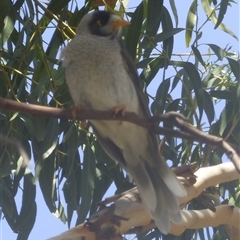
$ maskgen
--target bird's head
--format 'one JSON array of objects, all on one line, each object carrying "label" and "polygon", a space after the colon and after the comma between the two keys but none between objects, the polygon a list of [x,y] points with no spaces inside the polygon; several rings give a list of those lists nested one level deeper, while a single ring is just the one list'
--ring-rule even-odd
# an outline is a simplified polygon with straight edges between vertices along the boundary
[{"label": "bird's head", "polygon": [[86,14],[82,19],[77,29],[77,34],[91,34],[104,37],[116,38],[119,34],[121,31],[122,27],[130,24],[129,22],[124,20],[120,17],[112,13],[105,11],[96,11],[89,14]]}]

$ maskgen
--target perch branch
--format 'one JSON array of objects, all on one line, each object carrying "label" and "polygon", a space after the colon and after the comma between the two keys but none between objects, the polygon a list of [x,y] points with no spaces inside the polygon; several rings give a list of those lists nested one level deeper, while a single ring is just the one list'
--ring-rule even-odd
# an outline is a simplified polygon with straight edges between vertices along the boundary
[{"label": "perch branch", "polygon": [[[0,98],[0,109],[9,111],[18,112],[24,113],[36,116],[52,117],[57,118],[63,119],[90,120],[105,120],[126,121],[140,126],[148,129],[156,133],[161,135],[165,135],[169,137],[174,137],[186,139],[186,140],[202,142],[223,149],[233,163],[237,170],[240,172],[240,166],[239,162],[240,156],[240,147],[228,143],[221,138],[216,136],[208,135],[187,123],[187,119],[182,115],[176,112],[169,112],[165,114],[159,116],[145,117],[140,117],[136,114],[132,112],[126,112],[125,116],[119,115],[113,115],[111,111],[85,110],[77,110],[74,117],[71,110],[67,110],[56,108],[18,102],[4,98]],[[171,125],[176,126],[181,130],[173,130],[157,126],[162,121],[167,122],[173,124]]]}]

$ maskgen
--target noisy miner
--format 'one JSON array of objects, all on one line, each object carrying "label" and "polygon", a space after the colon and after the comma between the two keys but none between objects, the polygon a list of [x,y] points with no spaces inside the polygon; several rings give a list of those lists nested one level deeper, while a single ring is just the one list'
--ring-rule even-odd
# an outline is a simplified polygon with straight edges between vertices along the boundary
[{"label": "noisy miner", "polygon": [[[133,61],[127,51],[122,47],[117,38],[123,26],[130,24],[115,14],[104,11],[95,11],[84,16],[77,28],[76,35],[68,45],[63,49],[61,57],[65,68],[65,77],[71,95],[76,105],[80,106],[85,109],[100,110],[110,110],[124,114],[125,110],[136,113],[141,117],[150,117],[147,97],[143,92],[138,75]],[[143,203],[159,229],[164,234],[168,234],[170,227],[170,222],[180,224],[182,219],[179,208],[178,197],[185,197],[185,190],[174,174],[168,167],[164,160],[160,155],[158,149],[159,141],[156,135],[146,129],[131,123],[127,122],[96,120],[90,120],[92,126],[99,142],[108,155],[115,160],[133,177],[138,189]]]}]

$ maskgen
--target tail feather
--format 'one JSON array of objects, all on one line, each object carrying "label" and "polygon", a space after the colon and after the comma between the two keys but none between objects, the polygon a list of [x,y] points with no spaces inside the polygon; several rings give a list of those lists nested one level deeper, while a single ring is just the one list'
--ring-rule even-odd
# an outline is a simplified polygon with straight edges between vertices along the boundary
[{"label": "tail feather", "polygon": [[161,160],[160,158],[160,163],[158,167],[157,166],[158,176],[160,176],[161,177],[166,185],[172,193],[177,196],[182,198],[186,196],[186,192],[184,188],[177,178],[175,174],[173,172],[167,165],[162,158]]},{"label": "tail feather", "polygon": [[151,166],[145,161],[141,161],[135,166],[131,165],[129,171],[135,181],[137,186],[143,203],[147,209],[159,229],[163,234],[167,234],[170,229],[170,221],[176,224],[180,224],[182,222],[182,218],[180,212],[179,204],[177,196],[185,196],[185,190],[179,182],[176,177],[173,173],[167,166],[164,162],[160,164],[161,166],[155,167]]}]

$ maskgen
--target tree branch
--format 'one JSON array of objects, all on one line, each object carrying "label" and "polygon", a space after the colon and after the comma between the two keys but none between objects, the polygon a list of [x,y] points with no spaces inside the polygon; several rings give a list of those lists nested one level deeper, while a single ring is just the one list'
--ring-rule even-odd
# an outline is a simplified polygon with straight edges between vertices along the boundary
[{"label": "tree branch", "polygon": [[[103,209],[91,216],[88,222],[71,229],[58,236],[48,239],[51,240],[69,240],[84,239],[86,240],[105,239],[98,236],[104,236],[104,233],[111,231],[113,235],[113,239],[121,234],[133,233],[132,228],[136,234],[136,232],[141,232],[156,227],[152,221],[150,215],[145,211],[144,207],[139,200],[140,199],[136,187],[123,195],[121,194],[119,199],[114,199],[115,203],[110,206]],[[186,228],[193,229],[207,227],[211,226],[215,227],[221,224],[227,224],[235,228],[235,233],[240,230],[239,222],[240,208],[223,205],[216,207],[216,211],[214,212],[208,209],[200,210],[182,210],[183,221],[181,225],[171,224],[170,234],[180,235],[184,232]],[[236,170],[232,163],[224,163],[211,167],[200,168],[195,174],[197,177],[196,183],[192,186],[186,186],[187,198],[183,199],[179,199],[180,205],[184,205],[201,194],[202,191],[207,188],[224,182],[228,182],[239,178],[240,174]],[[80,238],[84,236],[86,238]]]},{"label": "tree branch", "polygon": [[[137,114],[130,112],[126,112],[124,116],[120,115],[115,115],[110,111],[86,110],[76,110],[73,117],[72,110],[66,110],[57,108],[41,106],[32,104],[18,102],[0,97],[0,109],[9,111],[18,112],[24,113],[36,116],[54,117],[55,118],[65,119],[86,120],[86,119],[93,120],[104,120],[125,121],[130,122],[153,131],[158,134],[170,137],[174,137],[181,138],[191,141],[196,141],[208,144],[223,149],[235,166],[240,173],[240,166],[239,162],[240,156],[240,147],[228,143],[221,138],[216,136],[208,135],[197,129],[193,127],[187,123],[187,119],[182,115],[176,112],[169,112],[165,114],[159,116],[155,116],[144,118],[139,117]],[[174,130],[161,127],[157,126],[161,121],[166,122],[175,126],[181,130]]]},{"label": "tree branch", "polygon": [[232,207],[228,205],[222,205],[216,207],[216,211],[214,212],[209,209],[199,210],[187,210],[181,211],[181,213],[183,217],[183,224],[179,225],[172,224],[170,230],[172,235],[181,235],[185,230],[186,229],[197,229],[201,228],[210,227],[208,226],[216,227],[223,224],[227,224],[235,228],[239,229],[239,223],[240,209],[236,207]]}]

